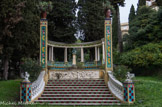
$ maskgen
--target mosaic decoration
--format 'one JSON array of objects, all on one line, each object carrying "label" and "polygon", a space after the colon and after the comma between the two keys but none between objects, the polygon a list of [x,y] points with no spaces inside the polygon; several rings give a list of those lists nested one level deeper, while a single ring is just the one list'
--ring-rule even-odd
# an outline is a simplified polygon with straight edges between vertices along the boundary
[{"label": "mosaic decoration", "polygon": [[106,54],[106,69],[112,70],[112,50],[111,52],[112,48],[112,42],[111,37],[112,39],[111,35],[112,37],[111,28],[111,19],[106,19],[105,22],[105,40]]},{"label": "mosaic decoration", "polygon": [[31,100],[31,82],[22,82],[21,85],[21,91],[20,96],[21,94],[20,98],[21,96],[20,101],[25,102],[30,102]]},{"label": "mosaic decoration", "polygon": [[134,89],[134,84],[132,83],[124,83],[124,101],[125,101],[129,103],[133,103],[135,100],[135,95],[134,92],[135,94]]},{"label": "mosaic decoration", "polygon": [[41,20],[40,23],[40,37],[41,35],[40,40],[40,49],[41,47],[40,52],[40,60],[42,68],[46,68],[47,60],[47,20]]}]

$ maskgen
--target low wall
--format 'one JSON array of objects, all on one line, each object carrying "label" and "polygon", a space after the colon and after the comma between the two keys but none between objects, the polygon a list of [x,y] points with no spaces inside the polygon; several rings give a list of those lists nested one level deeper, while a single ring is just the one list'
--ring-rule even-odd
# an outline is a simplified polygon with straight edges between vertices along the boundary
[{"label": "low wall", "polygon": [[50,80],[63,79],[63,80],[68,79],[98,79],[103,78],[103,74],[104,70],[69,70],[63,71],[65,70],[61,71],[60,70],[58,71],[49,71],[49,78]]}]

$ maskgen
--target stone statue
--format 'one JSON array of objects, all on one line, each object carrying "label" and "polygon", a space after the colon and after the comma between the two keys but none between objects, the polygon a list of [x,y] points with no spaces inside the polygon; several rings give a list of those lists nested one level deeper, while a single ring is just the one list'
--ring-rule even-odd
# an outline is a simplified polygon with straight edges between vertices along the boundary
[{"label": "stone statue", "polygon": [[23,81],[29,81],[29,78],[30,76],[28,72],[25,72],[24,79]]},{"label": "stone statue", "polygon": [[111,10],[108,8],[106,8],[105,11],[105,17],[107,18],[111,18]]},{"label": "stone statue", "polygon": [[132,78],[136,77],[135,76],[135,75],[129,72],[128,71],[126,75],[127,79],[126,78],[125,82],[132,82]]}]

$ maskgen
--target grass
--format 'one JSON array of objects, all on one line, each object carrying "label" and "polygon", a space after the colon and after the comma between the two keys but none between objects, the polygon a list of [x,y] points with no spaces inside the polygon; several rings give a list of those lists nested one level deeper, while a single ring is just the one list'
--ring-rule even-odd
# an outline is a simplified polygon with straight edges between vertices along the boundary
[{"label": "grass", "polygon": [[[135,107],[162,107],[162,80],[159,80],[155,77],[136,77],[135,80],[136,80],[135,84],[136,100],[135,104],[130,106]],[[7,81],[0,81],[0,101],[15,101],[15,102],[19,101],[19,92],[20,80],[11,80]],[[92,106],[52,106],[55,107],[94,107]],[[34,105],[34,107],[50,107],[47,105],[43,105],[45,106],[39,105]],[[98,107],[108,107],[106,106],[95,106]],[[24,107],[31,107],[31,105],[27,106]],[[121,107],[123,107],[127,106],[125,105]],[[112,107],[117,107],[115,106],[114,106]]]},{"label": "grass", "polygon": [[134,105],[134,106],[141,107],[162,107],[162,80],[158,80],[156,77],[136,77],[137,82],[135,82],[136,96],[136,101]]},{"label": "grass", "polygon": [[19,101],[20,85],[21,80],[10,80],[6,81],[0,81],[0,101],[6,101],[4,102],[8,101],[12,101],[11,102],[15,101]]}]

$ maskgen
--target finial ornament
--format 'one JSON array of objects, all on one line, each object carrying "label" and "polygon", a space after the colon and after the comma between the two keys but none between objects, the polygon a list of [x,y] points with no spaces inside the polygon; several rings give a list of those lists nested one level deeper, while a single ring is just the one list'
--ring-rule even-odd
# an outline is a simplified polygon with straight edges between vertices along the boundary
[{"label": "finial ornament", "polygon": [[111,18],[111,9],[107,8],[105,10],[105,17],[108,18],[106,19]]},{"label": "finial ornament", "polygon": [[29,81],[29,78],[30,76],[28,72],[25,72],[24,79],[23,81]]}]

